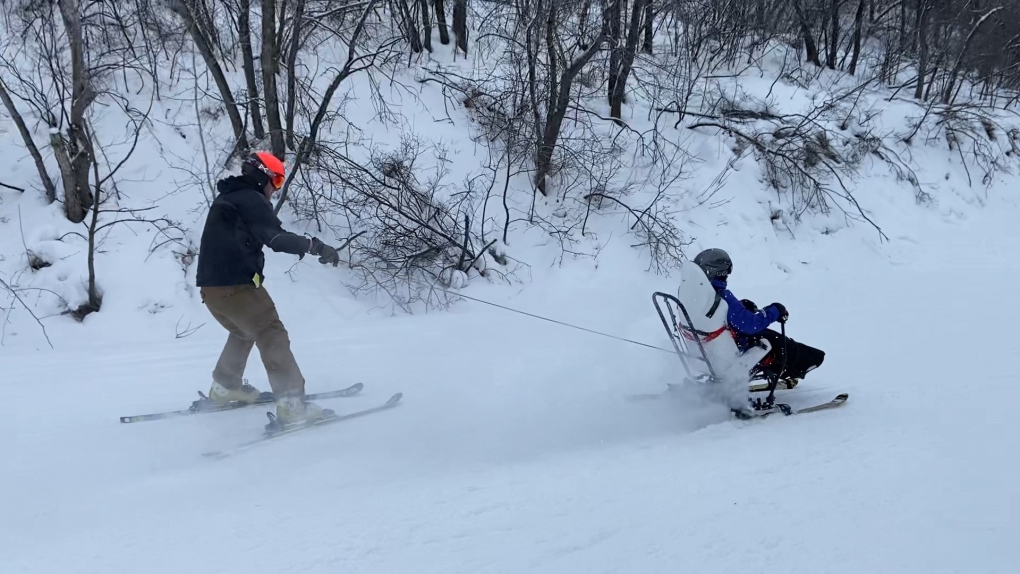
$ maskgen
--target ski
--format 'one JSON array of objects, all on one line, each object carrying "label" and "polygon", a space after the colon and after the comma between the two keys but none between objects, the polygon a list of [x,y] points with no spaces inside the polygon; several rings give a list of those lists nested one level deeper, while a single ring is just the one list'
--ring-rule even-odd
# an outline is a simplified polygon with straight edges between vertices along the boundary
[{"label": "ski", "polygon": [[272,413],[266,412],[269,420],[261,437],[241,444],[228,451],[220,451],[204,452],[203,456],[216,459],[221,459],[266,442],[272,439],[302,431],[356,418],[390,409],[398,405],[402,398],[402,393],[397,392],[381,405],[371,408],[340,415],[334,415],[309,423],[299,423],[291,425],[282,425]]},{"label": "ski", "polygon": [[[669,383],[665,391],[654,393],[642,393],[625,395],[625,398],[630,401],[639,401],[660,399],[685,386],[684,384],[675,384]],[[797,386],[799,379],[784,379],[778,383],[776,389],[777,391],[794,389]],[[750,384],[748,390],[751,393],[768,392],[768,383],[764,382],[759,384]],[[705,385],[710,383],[699,382],[695,383],[686,383],[689,385]]]},{"label": "ski", "polygon": [[765,409],[752,411],[740,411],[734,410],[735,416],[740,419],[745,420],[764,418],[777,413],[781,413],[787,416],[809,413],[839,407],[846,403],[848,399],[848,393],[841,393],[831,400],[823,403],[798,409],[795,409],[786,404],[778,403],[771,407]]},{"label": "ski", "polygon": [[[189,409],[142,415],[120,416],[120,423],[130,423],[165,419],[191,415],[226,411],[273,403],[275,398],[272,392],[263,392],[255,402],[249,403],[234,402],[223,405],[216,404],[199,391],[200,399],[193,402]],[[318,400],[353,396],[360,392],[364,386],[361,382],[343,389],[305,395],[307,400]]]}]

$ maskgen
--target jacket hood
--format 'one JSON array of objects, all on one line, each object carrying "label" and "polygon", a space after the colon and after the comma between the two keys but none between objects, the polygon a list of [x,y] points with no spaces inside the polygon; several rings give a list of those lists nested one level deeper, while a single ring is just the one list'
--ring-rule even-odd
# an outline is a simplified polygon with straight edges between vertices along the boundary
[{"label": "jacket hood", "polygon": [[256,183],[246,176],[241,175],[239,176],[232,176],[222,179],[217,182],[217,191],[221,194],[225,194],[243,190],[251,190],[261,194]]}]

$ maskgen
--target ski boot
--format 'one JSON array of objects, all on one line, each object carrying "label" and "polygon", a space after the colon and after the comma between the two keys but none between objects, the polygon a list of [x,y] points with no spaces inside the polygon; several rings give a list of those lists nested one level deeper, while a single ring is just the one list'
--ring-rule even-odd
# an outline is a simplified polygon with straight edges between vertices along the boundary
[{"label": "ski boot", "polygon": [[270,422],[266,426],[266,431],[275,432],[291,426],[313,424],[336,415],[335,411],[323,408],[312,402],[305,401],[302,396],[290,396],[280,398],[276,403],[276,416],[270,416]]},{"label": "ski boot", "polygon": [[263,394],[257,389],[249,384],[245,381],[239,389],[228,389],[219,383],[214,381],[211,386],[208,397],[214,405],[221,406],[236,402],[247,404],[255,403]]}]

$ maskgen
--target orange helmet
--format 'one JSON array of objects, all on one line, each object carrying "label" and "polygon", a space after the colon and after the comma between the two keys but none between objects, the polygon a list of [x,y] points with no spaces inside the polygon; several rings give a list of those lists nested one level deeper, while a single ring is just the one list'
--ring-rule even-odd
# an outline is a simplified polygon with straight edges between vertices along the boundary
[{"label": "orange helmet", "polygon": [[259,184],[260,188],[264,188],[265,184],[271,182],[274,188],[278,190],[283,186],[285,179],[285,168],[283,162],[271,153],[263,151],[251,153],[242,164],[242,173],[256,180]]}]

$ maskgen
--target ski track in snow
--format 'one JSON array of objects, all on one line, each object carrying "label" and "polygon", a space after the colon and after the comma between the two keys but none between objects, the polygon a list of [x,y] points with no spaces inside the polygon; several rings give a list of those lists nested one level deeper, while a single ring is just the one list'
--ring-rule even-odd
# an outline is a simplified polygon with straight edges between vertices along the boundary
[{"label": "ski track in snow", "polygon": [[[393,320],[392,328],[341,327],[330,335],[296,335],[312,393],[362,381],[367,385],[360,396],[322,402],[339,411],[373,406],[397,390],[406,393],[403,404],[391,411],[278,440],[225,460],[208,460],[200,454],[254,438],[265,421],[264,408],[121,426],[117,416],[184,407],[204,378],[219,349],[218,333],[180,343],[3,356],[5,376],[13,381],[1,427],[6,446],[0,545],[0,571],[7,572],[443,572],[924,572],[1011,572],[1020,559],[1016,470],[1017,437],[1010,400],[1017,384],[1015,339],[1010,330],[1020,318],[1005,289],[1020,278],[1020,264],[979,247],[983,240],[976,235],[930,239],[926,254],[905,266],[886,266],[869,278],[852,268],[789,286],[790,336],[813,310],[829,309],[824,321],[826,364],[787,396],[793,405],[808,405],[848,390],[850,403],[832,412],[748,422],[731,421],[719,408],[699,410],[669,401],[627,402],[625,394],[656,390],[680,364],[670,355],[490,311]],[[362,356],[357,366],[328,363],[343,347],[343,357]],[[881,284],[870,301],[858,297],[864,282]],[[603,310],[616,318],[633,310],[624,305]],[[263,382],[256,353],[248,375]],[[664,335],[650,330],[644,340],[662,343]],[[990,302],[966,293],[992,293]]]}]

